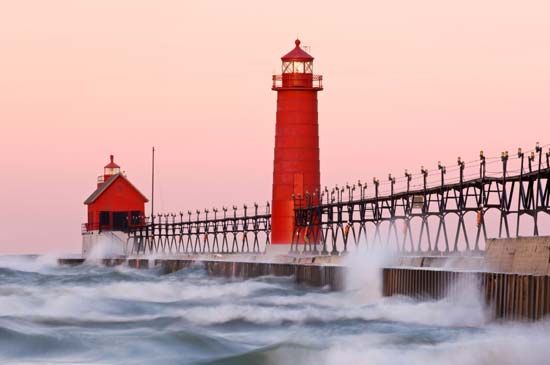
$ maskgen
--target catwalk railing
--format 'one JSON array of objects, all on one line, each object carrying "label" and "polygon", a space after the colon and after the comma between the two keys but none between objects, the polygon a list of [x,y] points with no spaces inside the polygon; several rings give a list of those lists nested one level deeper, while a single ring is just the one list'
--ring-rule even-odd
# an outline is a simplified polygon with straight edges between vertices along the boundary
[{"label": "catwalk railing", "polygon": [[[512,158],[506,151],[498,158],[488,159],[481,151],[479,160],[466,163],[458,158],[454,176],[448,180],[448,169],[439,162],[435,181],[429,180],[430,172],[422,167],[417,182],[407,170],[401,180],[401,190],[396,189],[397,179],[390,174],[388,180],[389,191],[381,192],[379,179],[373,178],[373,196],[367,196],[367,184],[360,181],[355,184],[310,193],[295,197],[295,232],[291,252],[338,254],[362,247],[384,246],[406,253],[451,254],[460,252],[474,254],[483,251],[489,228],[494,228],[491,237],[549,234],[550,228],[550,150],[546,153],[538,144],[532,152],[526,153],[519,149],[516,157]],[[500,165],[500,171],[490,172],[487,166]],[[475,168],[474,174],[465,174],[466,166]],[[321,203],[316,205],[312,204],[313,200]]]},{"label": "catwalk railing", "polygon": [[178,214],[161,214],[147,218],[145,225],[131,228],[128,235],[127,252],[131,254],[147,254],[151,253],[172,254],[230,253],[263,253],[270,242],[271,218],[269,202],[265,207],[260,208],[258,204],[254,204],[254,214],[249,216],[249,207],[244,205],[241,211],[236,206],[232,206],[232,211],[224,207],[221,212],[217,209],[192,212],[188,211],[186,216],[182,211]]},{"label": "catwalk railing", "polygon": [[[538,143],[534,150],[526,152],[519,150],[513,157],[504,151],[500,157],[486,158],[482,151],[478,160],[467,162],[458,157],[456,166],[448,168],[440,163],[437,169],[430,171],[422,167],[417,175],[407,172],[401,177],[388,176],[386,183],[374,178],[371,187],[362,181],[294,197],[295,211],[295,225],[294,238],[290,249],[292,253],[341,254],[360,248],[385,247],[406,254],[478,254],[485,249],[486,238],[540,235],[550,234],[550,149],[546,153]],[[263,253],[270,243],[271,223],[270,203],[263,207],[225,208],[175,214],[165,214],[146,219],[144,226],[130,228],[127,250],[130,254],[162,253],[167,254],[232,253]]]}]

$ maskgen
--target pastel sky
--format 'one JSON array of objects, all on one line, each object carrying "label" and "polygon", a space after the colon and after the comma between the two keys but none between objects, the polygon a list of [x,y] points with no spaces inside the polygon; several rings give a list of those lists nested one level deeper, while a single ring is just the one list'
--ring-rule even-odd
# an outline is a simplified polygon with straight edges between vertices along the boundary
[{"label": "pastel sky", "polygon": [[97,176],[112,153],[130,179],[149,196],[151,145],[157,146],[158,182],[157,208],[167,212],[270,200],[276,95],[271,89],[271,75],[280,70],[280,57],[292,48],[297,35],[315,57],[315,72],[324,75],[325,89],[319,97],[322,184],[330,185],[395,173],[401,175],[405,168],[416,171],[423,165],[435,167],[438,160],[454,163],[458,155],[474,160],[482,148],[491,156],[504,150],[550,143],[550,4],[547,0],[377,1],[275,1],[239,0],[225,1],[109,0],[19,0],[0,3],[0,253],[80,252],[80,226],[85,217],[84,199],[94,190]]}]

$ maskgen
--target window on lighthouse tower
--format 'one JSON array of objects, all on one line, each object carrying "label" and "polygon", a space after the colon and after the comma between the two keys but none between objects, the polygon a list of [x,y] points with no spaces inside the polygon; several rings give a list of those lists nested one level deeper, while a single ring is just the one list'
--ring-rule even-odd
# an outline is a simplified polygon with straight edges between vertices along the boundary
[{"label": "window on lighthouse tower", "polygon": [[111,175],[115,175],[120,173],[120,167],[105,167],[104,170],[104,175],[111,176]]},{"label": "window on lighthouse tower", "polygon": [[306,62],[300,61],[284,61],[282,67],[282,73],[284,74],[295,73],[313,73],[313,66],[311,61]]},{"label": "window on lighthouse tower", "polygon": [[304,73],[304,68],[305,70],[304,63],[305,62],[300,62],[294,61],[293,63],[294,73]]},{"label": "window on lighthouse tower", "polygon": [[284,74],[288,73],[292,73],[293,72],[292,67],[292,62],[283,62],[282,69],[282,73]]}]

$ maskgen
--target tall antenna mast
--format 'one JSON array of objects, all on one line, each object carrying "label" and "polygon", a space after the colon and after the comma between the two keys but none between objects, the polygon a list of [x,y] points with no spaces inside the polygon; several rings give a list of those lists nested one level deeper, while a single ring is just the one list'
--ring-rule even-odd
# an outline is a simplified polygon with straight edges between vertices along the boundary
[{"label": "tall antenna mast", "polygon": [[154,188],[155,168],[155,148],[153,145],[152,150],[152,161],[151,188],[151,214],[150,212],[152,223],[154,223]]}]

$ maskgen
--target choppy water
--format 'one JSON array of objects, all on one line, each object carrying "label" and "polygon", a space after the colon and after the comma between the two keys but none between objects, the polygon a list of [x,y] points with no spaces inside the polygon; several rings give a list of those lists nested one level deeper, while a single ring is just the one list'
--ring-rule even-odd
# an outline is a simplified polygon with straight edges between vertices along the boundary
[{"label": "choppy water", "polygon": [[467,293],[438,302],[417,302],[403,298],[379,298],[370,285],[377,279],[358,269],[354,289],[339,293],[297,286],[288,278],[265,277],[246,281],[237,281],[207,277],[200,266],[161,276],[157,270],[135,270],[123,267],[107,268],[90,264],[73,268],[56,266],[54,257],[0,257],[0,363],[11,364],[160,364],[487,364],[550,364],[550,325],[544,322],[530,325],[487,325],[478,300]]}]

